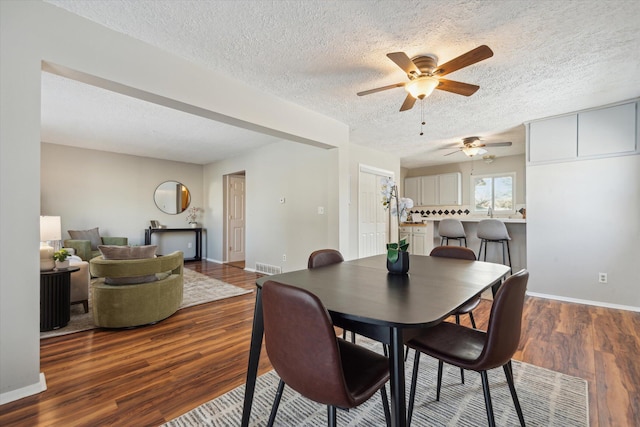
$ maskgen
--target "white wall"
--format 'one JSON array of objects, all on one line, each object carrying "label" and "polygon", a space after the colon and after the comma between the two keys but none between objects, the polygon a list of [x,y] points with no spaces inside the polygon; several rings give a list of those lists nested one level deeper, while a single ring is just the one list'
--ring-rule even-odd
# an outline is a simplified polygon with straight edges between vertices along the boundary
[{"label": "white wall", "polygon": [[[527,237],[528,267],[531,272],[528,289],[532,292],[578,300],[640,308],[640,155],[628,156],[541,165],[528,165],[527,170]],[[598,272],[608,272],[608,284],[598,284]]]},{"label": "white wall", "polygon": [[[119,85],[156,95],[153,99],[176,100],[175,105],[189,105],[204,115],[223,121],[296,141],[328,147],[344,147],[348,142],[348,127],[342,123],[250,87],[240,81],[218,74],[154,47],[86,20],[47,3],[4,0],[0,2],[0,131],[0,234],[2,239],[0,257],[0,400],[13,399],[37,392],[39,388],[38,273],[39,218],[40,210],[40,91],[42,62],[59,65]],[[347,181],[344,157],[338,159],[340,166],[332,166],[339,175],[333,178],[336,187],[330,196],[338,211],[331,225],[336,231],[342,228],[348,215],[338,195],[345,191],[337,185]]]},{"label": "white wall", "polygon": [[[224,219],[223,211],[224,201],[223,176],[244,170],[246,182],[246,267],[254,270],[256,262],[282,267],[284,272],[306,267],[308,256],[312,251],[329,246],[329,217],[336,214],[329,209],[330,151],[287,141],[282,141],[251,152],[246,155],[208,165],[204,169],[206,217],[205,222],[209,227],[208,251],[210,259],[220,261],[224,259],[223,241]],[[325,207],[325,215],[317,214],[320,206]],[[284,198],[285,202],[280,204],[280,198]],[[283,261],[282,255],[286,255],[287,260]]]},{"label": "white wall", "polygon": [[[186,212],[176,215],[165,214],[156,207],[153,197],[156,187],[163,182],[170,180],[181,182],[191,191],[191,206],[203,207],[203,166],[180,162],[169,161],[52,144],[43,143],[41,150],[41,211],[43,215],[61,215],[62,239],[68,239],[67,229],[79,230],[99,227],[102,236],[128,237],[130,244],[144,244],[144,229],[149,227],[151,218],[157,220],[162,224],[175,228],[188,227]],[[194,256],[195,250],[186,246],[186,241],[193,241],[193,233],[187,233],[184,246],[171,248],[182,250],[186,258]],[[161,249],[158,253],[170,253],[170,248],[163,248],[161,243],[167,240],[164,235],[158,242]],[[155,234],[152,241],[156,244]]]}]

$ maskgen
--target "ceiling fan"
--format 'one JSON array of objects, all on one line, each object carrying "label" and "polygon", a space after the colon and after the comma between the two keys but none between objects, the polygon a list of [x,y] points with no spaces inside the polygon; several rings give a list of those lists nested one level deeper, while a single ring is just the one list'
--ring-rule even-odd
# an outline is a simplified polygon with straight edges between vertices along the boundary
[{"label": "ceiling fan", "polygon": [[[513,142],[506,142],[484,143],[476,135],[471,137],[463,138],[462,140],[463,146],[452,152],[444,155],[446,156],[451,155],[461,151],[469,157],[474,157],[472,156],[483,154],[488,151],[482,147],[504,147],[511,146]],[[458,143],[454,143],[449,145],[441,148],[448,148],[458,146]]]},{"label": "ceiling fan", "polygon": [[432,55],[417,56],[411,59],[403,52],[395,52],[386,54],[390,59],[406,72],[410,82],[403,82],[356,93],[358,96],[362,96],[398,87],[404,87],[408,94],[400,109],[402,111],[412,109],[417,99],[423,99],[431,94],[434,89],[442,90],[466,96],[470,96],[478,90],[480,86],[439,78],[448,74],[493,56],[493,52],[487,45],[482,45],[439,66],[437,64],[437,57]]}]

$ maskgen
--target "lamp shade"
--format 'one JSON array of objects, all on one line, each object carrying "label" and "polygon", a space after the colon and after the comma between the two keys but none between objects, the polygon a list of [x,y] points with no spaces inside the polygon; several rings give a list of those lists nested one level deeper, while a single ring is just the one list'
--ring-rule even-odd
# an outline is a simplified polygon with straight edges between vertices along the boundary
[{"label": "lamp shade", "polygon": [[437,78],[429,76],[421,76],[411,81],[405,85],[405,90],[412,96],[417,99],[422,99],[429,96],[438,85],[439,81]]},{"label": "lamp shade", "polygon": [[57,241],[61,240],[61,220],[60,216],[40,216],[40,242],[51,241]]}]

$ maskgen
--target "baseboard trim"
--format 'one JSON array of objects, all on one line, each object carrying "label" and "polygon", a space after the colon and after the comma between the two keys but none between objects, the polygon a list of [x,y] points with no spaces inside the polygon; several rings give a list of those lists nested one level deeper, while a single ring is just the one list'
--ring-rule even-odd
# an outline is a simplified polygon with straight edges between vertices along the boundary
[{"label": "baseboard trim", "polygon": [[23,398],[43,392],[43,391],[47,390],[45,375],[42,371],[39,375],[39,382],[19,389],[6,392],[0,394],[0,405],[15,401]]},{"label": "baseboard trim", "polygon": [[542,298],[562,301],[594,306],[597,306],[607,308],[617,309],[636,312],[640,312],[640,307],[631,306],[616,304],[609,303],[598,301],[594,301],[561,296],[540,293],[532,292],[527,291],[527,295]]},{"label": "baseboard trim", "polygon": [[207,261],[219,264],[224,264],[224,262],[222,262],[222,261],[209,258],[205,258],[206,260]]}]

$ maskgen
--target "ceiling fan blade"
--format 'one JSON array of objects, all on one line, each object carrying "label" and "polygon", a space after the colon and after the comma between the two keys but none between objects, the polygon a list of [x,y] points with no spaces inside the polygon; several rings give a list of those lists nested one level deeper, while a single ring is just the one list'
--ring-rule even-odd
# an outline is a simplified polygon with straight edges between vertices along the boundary
[{"label": "ceiling fan blade", "polygon": [[460,82],[449,80],[443,79],[439,79],[439,84],[436,89],[442,90],[466,96],[470,96],[474,94],[479,88],[479,86]]},{"label": "ceiling fan blade", "polygon": [[397,83],[395,84],[386,86],[373,89],[360,92],[357,93],[358,96],[362,96],[382,91],[399,87],[401,87],[405,86],[405,83]]},{"label": "ceiling fan blade", "polygon": [[416,101],[416,98],[414,98],[409,94],[408,94],[400,109],[400,111],[405,111],[411,109],[414,105]]},{"label": "ceiling fan blade", "polygon": [[444,156],[448,156],[456,153],[462,151],[462,149],[457,149],[459,150],[454,151],[444,155]]},{"label": "ceiling fan blade", "polygon": [[476,63],[493,56],[493,52],[487,45],[482,45],[464,54],[457,57],[438,67],[434,73],[435,75],[442,76]]},{"label": "ceiling fan blade", "polygon": [[485,146],[490,147],[504,147],[511,146],[512,144],[512,142],[498,142],[494,143],[486,143]]},{"label": "ceiling fan blade", "polygon": [[395,52],[387,54],[388,58],[392,60],[397,65],[408,74],[413,74],[417,75],[421,74],[420,70],[417,67],[409,57],[403,52]]}]

